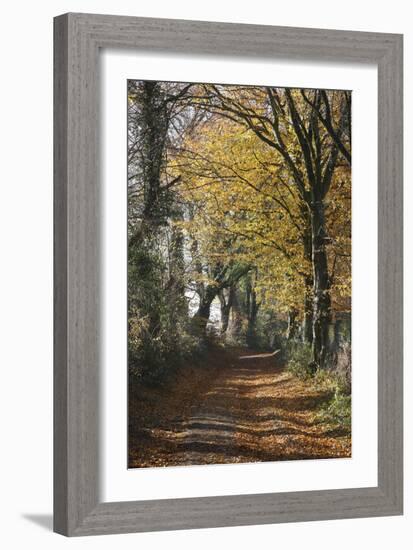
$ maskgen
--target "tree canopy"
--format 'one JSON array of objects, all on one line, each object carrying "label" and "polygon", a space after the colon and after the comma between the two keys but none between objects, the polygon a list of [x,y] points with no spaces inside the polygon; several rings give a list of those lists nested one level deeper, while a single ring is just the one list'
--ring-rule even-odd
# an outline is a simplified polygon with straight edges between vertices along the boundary
[{"label": "tree canopy", "polygon": [[211,308],[214,303],[220,312],[220,337],[228,341],[242,341],[253,347],[272,347],[275,339],[294,338],[308,343],[312,350],[312,362],[319,368],[325,367],[334,343],[334,323],[350,313],[351,291],[351,93],[346,91],[128,81],[128,255],[129,351],[131,368],[144,377],[144,363],[151,377],[164,370],[168,357],[180,357],[201,345],[211,319]]}]

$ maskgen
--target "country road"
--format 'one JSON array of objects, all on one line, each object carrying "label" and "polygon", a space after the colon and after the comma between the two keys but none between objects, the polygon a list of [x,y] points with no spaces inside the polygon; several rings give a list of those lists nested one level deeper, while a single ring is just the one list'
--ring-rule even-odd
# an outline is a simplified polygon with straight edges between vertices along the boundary
[{"label": "country road", "polygon": [[302,459],[345,457],[351,456],[351,446],[349,434],[316,422],[315,413],[319,405],[329,397],[326,393],[295,377],[286,371],[273,354],[248,353],[240,350],[222,353],[218,350],[213,353],[211,369],[195,368],[189,373],[177,378],[170,386],[155,390],[148,390],[130,398],[129,455],[129,468],[140,467],[232,463]]}]

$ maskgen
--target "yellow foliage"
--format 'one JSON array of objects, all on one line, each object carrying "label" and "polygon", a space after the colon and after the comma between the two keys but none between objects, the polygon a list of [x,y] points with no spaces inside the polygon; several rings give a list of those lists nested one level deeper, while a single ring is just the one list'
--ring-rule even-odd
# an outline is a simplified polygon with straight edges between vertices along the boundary
[{"label": "yellow foliage", "polygon": [[[193,280],[208,280],[196,264],[196,255],[207,259],[210,264],[231,259],[254,265],[258,269],[257,290],[266,307],[286,311],[292,308],[302,312],[305,289],[304,281],[311,275],[311,258],[307,257],[303,244],[308,228],[308,212],[283,156],[247,127],[219,114],[212,114],[203,123],[200,129],[187,137],[179,153],[171,156],[169,169],[172,175],[180,175],[183,179],[178,191],[182,200],[191,205],[192,214],[180,223],[188,239],[197,244],[193,265]],[[348,310],[350,306],[351,286],[351,175],[349,166],[339,164],[335,171],[326,202],[326,214],[328,233],[328,257],[333,307],[339,310]],[[242,102],[244,110],[251,109],[256,113],[264,134],[272,130],[266,126],[266,93],[264,88],[247,88],[229,87],[225,92],[232,101]],[[310,190],[302,158],[302,150],[292,126],[286,121],[279,129],[281,137],[302,178],[306,192]],[[299,90],[291,90],[292,95],[303,120],[311,110],[301,96]],[[327,135],[321,134],[320,139],[326,141]],[[333,108],[338,109],[335,101],[331,100]],[[286,101],[280,91],[281,101]]]}]

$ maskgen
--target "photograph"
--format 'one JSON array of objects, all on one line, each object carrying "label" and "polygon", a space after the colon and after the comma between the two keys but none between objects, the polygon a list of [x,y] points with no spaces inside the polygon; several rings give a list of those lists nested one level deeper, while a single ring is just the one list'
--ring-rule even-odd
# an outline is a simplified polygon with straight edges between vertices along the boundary
[{"label": "photograph", "polygon": [[126,81],[127,120],[127,249],[128,413],[127,465],[129,469],[284,461],[351,458],[351,435],[351,201],[352,193],[351,160],[352,94],[349,90],[135,80]]},{"label": "photograph", "polygon": [[413,456],[413,377],[408,366],[413,360],[413,295],[402,282],[413,280],[413,247],[405,246],[413,232],[413,217],[403,217],[413,199],[411,156],[407,155],[413,113],[403,95],[413,76],[413,29],[405,1],[390,5],[349,0],[341,6],[298,0],[293,5],[257,0],[253,4],[236,0],[126,2],[122,0],[39,2],[20,1],[3,4],[1,103],[3,207],[0,218],[2,242],[2,414],[2,547],[8,550],[67,550],[72,538],[74,550],[137,550],[261,550],[273,542],[292,550],[356,550],[366,543],[376,550],[405,549],[413,528],[413,476],[406,475],[407,458]]}]

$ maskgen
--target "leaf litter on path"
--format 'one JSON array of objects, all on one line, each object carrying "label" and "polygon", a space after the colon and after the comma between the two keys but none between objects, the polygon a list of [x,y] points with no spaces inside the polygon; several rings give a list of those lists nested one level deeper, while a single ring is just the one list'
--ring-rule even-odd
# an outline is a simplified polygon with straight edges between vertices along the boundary
[{"label": "leaf litter on path", "polygon": [[351,437],[347,430],[316,421],[317,410],[332,396],[325,388],[318,388],[311,382],[299,379],[286,371],[274,354],[255,354],[247,357],[238,350],[225,350],[218,348],[211,351],[206,361],[196,365],[187,365],[180,369],[173,380],[158,388],[140,388],[129,391],[129,457],[128,464],[130,468],[145,467],[233,463],[351,457]]}]

